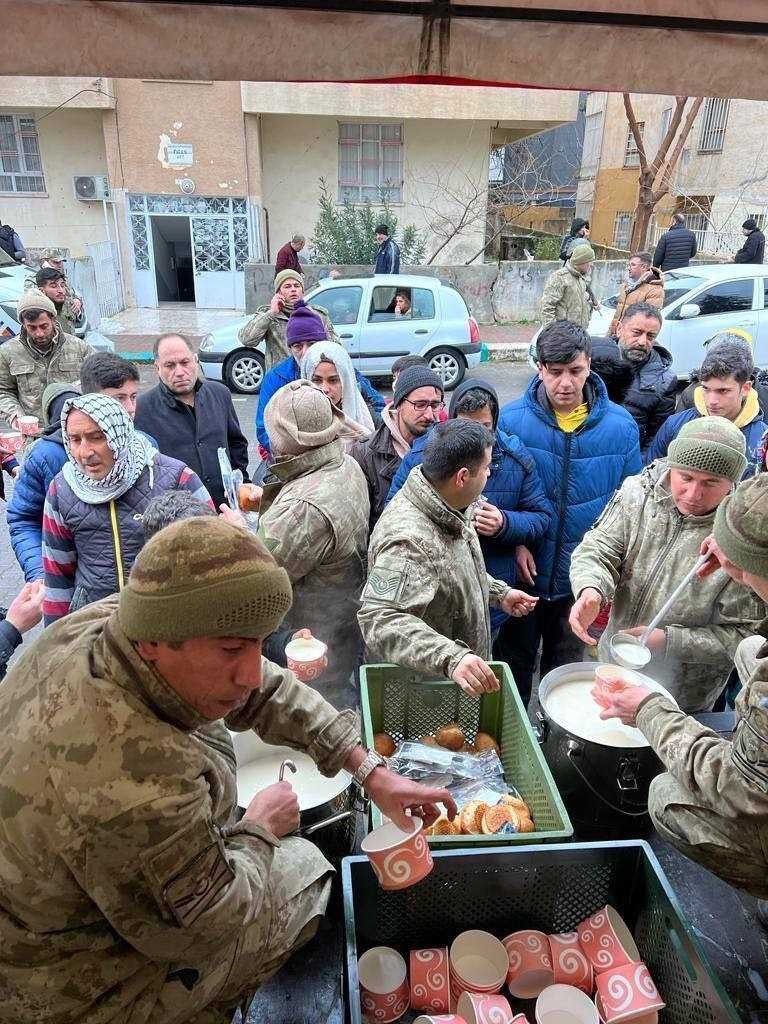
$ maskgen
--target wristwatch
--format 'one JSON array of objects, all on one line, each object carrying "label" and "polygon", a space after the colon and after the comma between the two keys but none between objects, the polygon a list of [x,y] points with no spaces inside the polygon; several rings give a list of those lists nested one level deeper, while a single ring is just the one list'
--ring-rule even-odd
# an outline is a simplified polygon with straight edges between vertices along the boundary
[{"label": "wristwatch", "polygon": [[386,766],[386,760],[374,750],[369,750],[365,757],[352,776],[352,781],[362,790],[364,783],[375,768],[382,766]]}]

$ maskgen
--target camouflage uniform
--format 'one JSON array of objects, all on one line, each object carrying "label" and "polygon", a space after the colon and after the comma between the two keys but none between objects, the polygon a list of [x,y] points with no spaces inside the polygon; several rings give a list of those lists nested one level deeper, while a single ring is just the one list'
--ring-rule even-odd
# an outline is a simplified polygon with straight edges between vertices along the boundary
[{"label": "camouflage uniform", "polygon": [[311,936],[328,898],[330,866],[312,844],[298,838],[281,840],[251,821],[231,824],[236,801],[235,760],[228,728],[238,731],[254,728],[268,742],[306,750],[326,775],[336,774],[359,739],[353,714],[339,714],[291,674],[264,660],[262,687],[223,723],[202,719],[137,653],[121,628],[115,596],[70,616],[49,628],[12,669],[0,690],[0,821],[0,985],[3,1021],[80,1024],[166,1024],[229,1021],[225,1013],[279,967],[293,949]]},{"label": "camouflage uniform", "polygon": [[[238,332],[238,340],[243,346],[256,348],[263,340],[265,345],[265,372],[269,372],[276,364],[282,361],[290,355],[286,340],[286,331],[289,317],[286,313],[273,314],[268,306],[259,307],[256,312]],[[319,315],[323,322],[328,340],[341,344],[326,310],[320,307],[312,306],[312,310]]]},{"label": "camouflage uniform", "polygon": [[344,453],[341,440],[291,457],[276,460],[271,469],[280,482],[266,485],[261,507],[259,536],[276,560],[288,572],[294,592],[294,603],[284,622],[293,629],[308,628],[328,645],[328,668],[314,684],[337,708],[358,703],[349,679],[360,661],[361,642],[355,615],[359,606],[358,596],[364,581],[369,512],[368,488],[362,470],[352,458]]},{"label": "camouflage uniform", "polygon": [[82,362],[93,350],[87,342],[57,329],[50,352],[42,354],[27,338],[24,326],[17,337],[0,346],[0,415],[7,420],[16,415],[33,415],[43,418],[42,395],[48,384],[56,382],[78,382]]},{"label": "camouflage uniform", "polygon": [[470,651],[487,660],[491,651],[489,604],[497,607],[510,588],[508,584],[487,575],[479,540],[466,512],[451,509],[424,477],[420,466],[410,472],[405,484],[384,511],[373,532],[369,549],[370,570],[358,618],[371,659],[402,665],[425,674],[450,677],[461,658]]},{"label": "camouflage uniform", "polygon": [[[621,629],[647,624],[698,557],[701,543],[712,531],[715,513],[699,517],[682,517],[669,493],[667,460],[658,460],[639,475],[627,479],[572,555],[570,576],[576,598],[587,587],[597,588],[606,602],[613,602],[610,618],[597,649],[602,660],[609,660],[609,639]],[[666,648],[664,655],[655,657],[644,671],[669,689],[685,712],[709,711],[727,682],[739,641],[754,633],[767,608],[753,592],[718,571],[685,590],[669,613],[665,624]]]},{"label": "camouflage uniform", "polygon": [[[86,322],[85,304],[81,296],[69,284],[65,278],[66,297],[60,310],[57,310],[57,320],[62,330],[69,334],[83,326]],[[36,280],[36,273],[31,273],[24,279],[24,291],[39,290]],[[79,299],[81,306],[80,312],[76,313],[74,307],[74,299]]]},{"label": "camouflage uniform", "polygon": [[553,272],[546,281],[542,295],[540,306],[540,319],[543,327],[559,319],[565,319],[578,324],[586,329],[590,321],[592,309],[587,290],[587,280],[584,275],[577,271],[570,260],[563,267]]}]

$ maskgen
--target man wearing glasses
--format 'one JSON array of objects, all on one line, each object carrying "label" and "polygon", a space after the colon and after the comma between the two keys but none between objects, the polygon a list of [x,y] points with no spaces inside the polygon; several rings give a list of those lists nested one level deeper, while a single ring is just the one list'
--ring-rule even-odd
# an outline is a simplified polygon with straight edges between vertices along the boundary
[{"label": "man wearing glasses", "polygon": [[369,439],[354,444],[348,453],[360,464],[368,484],[370,503],[370,529],[372,530],[381,515],[394,475],[402,460],[409,452],[414,441],[425,434],[438,420],[443,407],[444,390],[440,377],[426,366],[413,366],[399,374],[394,389],[393,402],[382,411],[382,423]]}]

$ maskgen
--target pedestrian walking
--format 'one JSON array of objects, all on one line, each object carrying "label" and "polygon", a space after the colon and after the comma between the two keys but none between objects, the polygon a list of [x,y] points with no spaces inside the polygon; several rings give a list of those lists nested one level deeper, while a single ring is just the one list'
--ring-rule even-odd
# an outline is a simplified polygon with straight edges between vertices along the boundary
[{"label": "pedestrian walking", "polygon": [[558,320],[568,320],[584,328],[588,327],[593,307],[593,303],[590,297],[588,279],[595,256],[593,249],[587,243],[580,243],[573,247],[571,255],[565,265],[551,274],[546,281],[540,304],[540,320],[544,327]]},{"label": "pedestrian walking", "polygon": [[305,247],[306,241],[303,235],[297,233],[293,235],[290,241],[281,247],[278,251],[275,264],[275,276],[286,270],[291,270],[298,274],[302,274],[302,265],[298,257],[298,253]]},{"label": "pedestrian walking", "polygon": [[400,248],[391,236],[389,228],[386,224],[382,223],[375,228],[375,238],[379,247],[376,254],[374,269],[374,274],[400,274]]},{"label": "pedestrian walking", "polygon": [[745,241],[743,245],[734,256],[733,263],[760,264],[764,263],[765,239],[764,233],[758,228],[757,221],[751,217],[746,219],[742,226],[742,231],[745,237]]},{"label": "pedestrian walking", "polygon": [[662,234],[655,248],[653,259],[653,265],[663,272],[687,267],[697,253],[697,241],[694,232],[685,226],[685,216],[677,211],[672,217],[670,227],[666,232]]}]

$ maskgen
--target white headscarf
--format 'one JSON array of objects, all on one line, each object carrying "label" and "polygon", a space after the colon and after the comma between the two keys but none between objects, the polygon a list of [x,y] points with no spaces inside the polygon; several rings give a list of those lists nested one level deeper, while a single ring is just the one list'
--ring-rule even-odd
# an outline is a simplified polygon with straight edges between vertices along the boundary
[{"label": "white headscarf", "polygon": [[370,436],[374,430],[373,419],[358,387],[354,369],[349,355],[343,347],[337,343],[328,341],[317,341],[309,347],[302,361],[300,370],[302,378],[310,381],[315,370],[320,362],[330,362],[335,366],[342,383],[342,395],[341,408],[347,418],[362,429],[365,435]]},{"label": "white headscarf", "polygon": [[[101,394],[93,393],[68,399],[62,408],[61,421],[63,440],[68,459],[62,470],[65,479],[79,499],[89,504],[101,504],[120,497],[134,485],[145,468],[151,466],[157,451],[144,435],[134,430],[133,422],[117,399]],[[69,413],[74,410],[81,411],[92,419],[103,432],[116,461],[103,479],[95,480],[84,473],[72,454],[67,433],[67,420]]]}]

